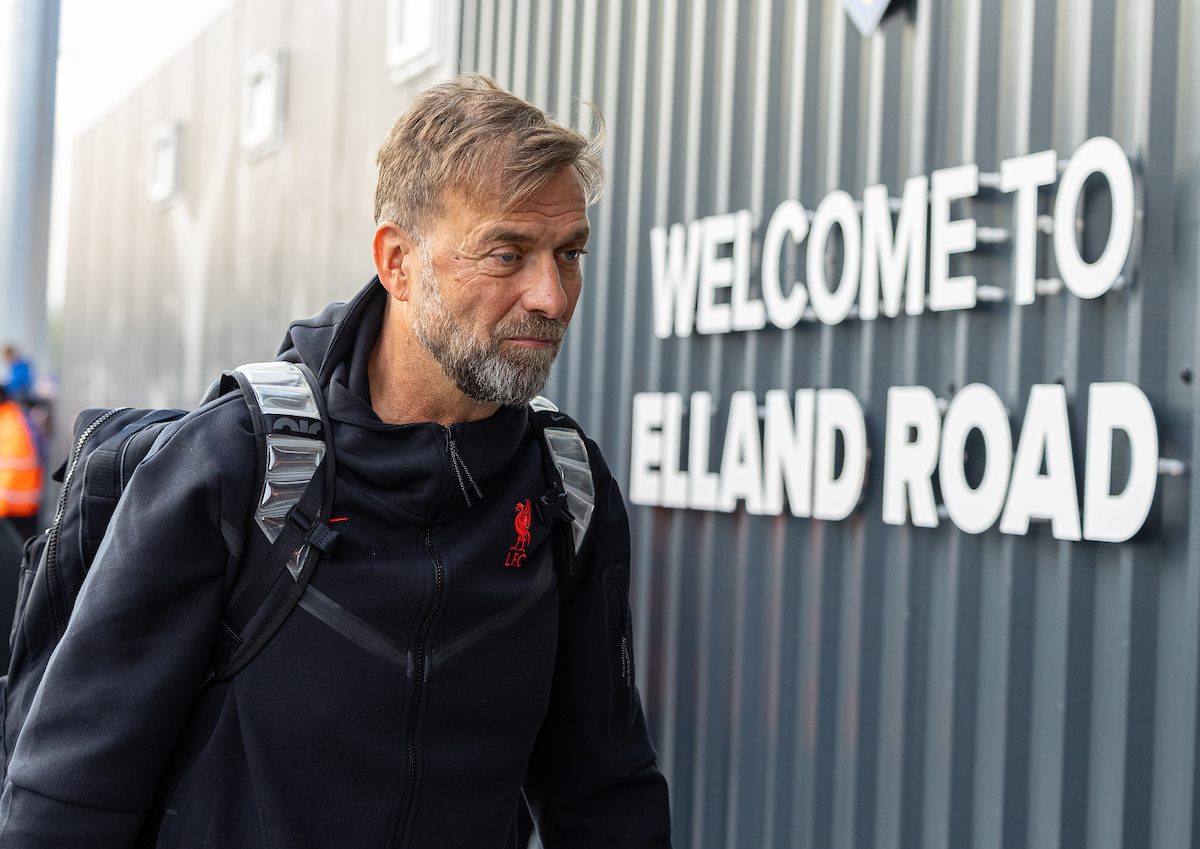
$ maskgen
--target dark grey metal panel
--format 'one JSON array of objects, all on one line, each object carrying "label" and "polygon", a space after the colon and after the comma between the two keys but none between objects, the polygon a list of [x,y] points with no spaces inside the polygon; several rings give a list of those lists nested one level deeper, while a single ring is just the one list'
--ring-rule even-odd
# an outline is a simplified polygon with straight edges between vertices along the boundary
[{"label": "dark grey metal panel", "polygon": [[[699,2],[518,4],[466,2],[463,66],[491,72],[561,113],[568,91],[594,99],[609,122],[611,189],[593,215],[595,238],[587,286],[552,392],[603,442],[620,476],[629,468],[631,397],[637,391],[710,391],[720,405],[735,389],[847,386],[864,404],[872,445],[880,444],[888,386],[924,383],[946,398],[970,381],[991,384],[1019,417],[1032,383],[1063,382],[1073,411],[1082,411],[1090,383],[1129,379],[1149,394],[1159,414],[1163,455],[1190,459],[1195,430],[1194,393],[1178,374],[1195,363],[1194,157],[1181,154],[1183,102],[1194,90],[1194,9],[1187,2],[917,2],[890,17],[872,40],[859,37],[835,2]],[[853,846],[1176,845],[1191,838],[1195,762],[1196,586],[1190,491],[1184,481],[1164,478],[1153,530],[1121,546],[1058,542],[1040,525],[1025,538],[884,526],[878,520],[881,470],[874,459],[863,512],[842,523],[635,508],[643,694],[672,786],[677,846]],[[1144,188],[1148,241],[1137,284],[1093,302],[1052,295],[1027,308],[1004,302],[959,313],[660,341],[652,337],[648,234],[649,228],[745,207],[762,220],[786,196],[812,207],[833,187],[854,193],[881,179],[897,194],[904,178],[966,161],[994,171],[1001,159],[1054,146],[1065,156],[1089,136],[1117,138],[1138,164]],[[955,261],[986,283],[1008,286],[1009,250],[998,246]],[[530,46],[555,78],[532,88],[509,68]],[[966,205],[984,226],[1007,226],[1005,207],[982,200]],[[1074,453],[1083,456],[1081,422],[1073,423]],[[1172,749],[1165,727],[1185,744]]]}]

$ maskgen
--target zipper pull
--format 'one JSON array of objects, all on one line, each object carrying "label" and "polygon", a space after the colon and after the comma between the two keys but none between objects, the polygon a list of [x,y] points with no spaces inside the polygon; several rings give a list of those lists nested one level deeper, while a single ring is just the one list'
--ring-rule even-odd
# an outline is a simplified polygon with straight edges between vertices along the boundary
[{"label": "zipper pull", "polygon": [[628,634],[622,632],[621,641],[622,677],[627,689],[633,689],[632,672],[632,662]]},{"label": "zipper pull", "polygon": [[632,690],[634,685],[633,678],[633,663],[631,645],[631,611],[627,602],[623,605],[622,612],[621,637],[621,647],[623,671],[623,675],[627,689]]},{"label": "zipper pull", "polygon": [[477,496],[482,501],[483,495],[462,458],[459,452],[451,430],[447,426],[446,430],[447,444],[447,452],[464,498],[468,507],[472,505],[472,501],[466,487],[466,482],[469,481]]}]

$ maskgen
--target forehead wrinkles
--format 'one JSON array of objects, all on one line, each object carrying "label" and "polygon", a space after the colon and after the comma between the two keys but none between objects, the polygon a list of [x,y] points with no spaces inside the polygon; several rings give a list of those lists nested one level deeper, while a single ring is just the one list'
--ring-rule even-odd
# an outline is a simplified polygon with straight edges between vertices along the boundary
[{"label": "forehead wrinkles", "polygon": [[497,245],[505,242],[530,246],[558,248],[571,244],[582,247],[589,232],[586,199],[579,176],[563,170],[541,187],[536,194],[514,203],[494,189],[490,191],[479,185],[474,193],[456,189],[446,192],[446,207],[427,232],[443,251],[453,251],[466,258],[479,258]]},{"label": "forehead wrinkles", "polygon": [[474,229],[468,238],[485,243],[511,243],[535,245],[540,242],[547,242],[553,247],[575,243],[584,244],[588,239],[590,231],[586,218],[580,219],[573,215],[564,214],[540,219],[536,215],[533,221],[516,221],[511,219],[485,223]]},{"label": "forehead wrinkles", "polygon": [[585,212],[555,207],[544,212],[538,209],[489,216],[472,227],[457,240],[456,249],[469,253],[482,251],[491,245],[509,243],[533,246],[559,247],[566,244],[586,244],[590,232],[589,223]]}]

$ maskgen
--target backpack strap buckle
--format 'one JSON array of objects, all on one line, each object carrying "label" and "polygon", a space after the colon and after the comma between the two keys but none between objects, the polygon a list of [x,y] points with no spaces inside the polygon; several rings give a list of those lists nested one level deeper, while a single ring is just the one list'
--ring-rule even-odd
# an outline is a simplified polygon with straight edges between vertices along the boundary
[{"label": "backpack strap buckle", "polygon": [[340,534],[334,530],[304,509],[303,501],[296,504],[289,512],[286,521],[295,527],[298,532],[301,544],[307,544],[327,555],[331,554],[340,540]]},{"label": "backpack strap buckle", "polygon": [[306,543],[319,550],[326,555],[331,555],[336,548],[340,540],[340,534],[324,523],[314,522],[306,533],[304,538]]},{"label": "backpack strap buckle", "polygon": [[554,486],[537,498],[534,505],[540,521],[544,524],[550,524],[555,521],[560,521],[569,524],[575,520],[567,505],[567,494],[556,481]]}]

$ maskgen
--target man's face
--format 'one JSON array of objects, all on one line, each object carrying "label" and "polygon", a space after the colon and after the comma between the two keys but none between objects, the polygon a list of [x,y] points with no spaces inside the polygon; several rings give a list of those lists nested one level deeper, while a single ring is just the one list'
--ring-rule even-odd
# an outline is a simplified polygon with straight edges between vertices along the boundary
[{"label": "man's face", "polygon": [[447,212],[427,230],[421,248],[421,279],[409,301],[414,333],[459,390],[478,403],[523,406],[545,386],[579,296],[582,282],[580,262],[589,235],[583,184],[574,169],[567,168],[549,181],[540,191],[508,211],[502,211],[497,198],[471,201],[456,193],[448,197]]}]

